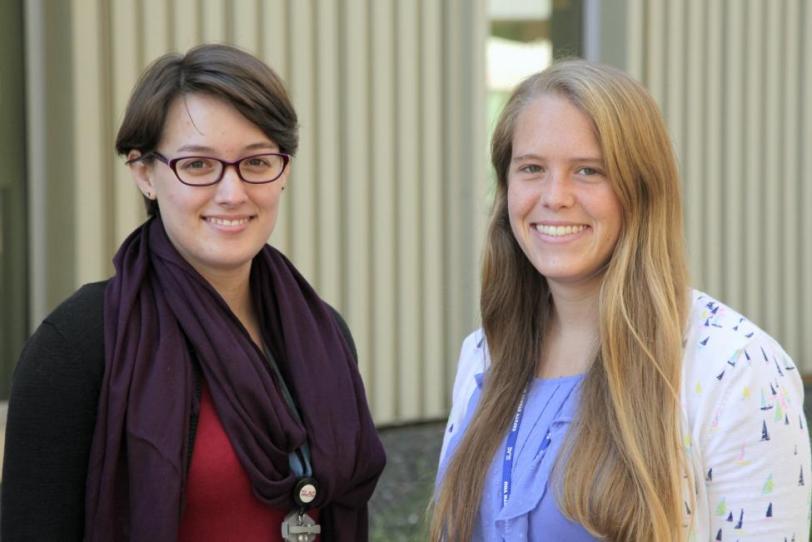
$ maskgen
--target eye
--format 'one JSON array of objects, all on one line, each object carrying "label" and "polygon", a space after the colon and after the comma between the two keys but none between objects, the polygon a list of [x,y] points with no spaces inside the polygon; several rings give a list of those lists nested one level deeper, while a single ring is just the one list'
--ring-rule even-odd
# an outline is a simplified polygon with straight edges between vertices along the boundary
[{"label": "eye", "polygon": [[274,155],[258,155],[245,158],[240,163],[240,170],[245,174],[263,174],[274,167],[276,162],[273,160],[278,157]]},{"label": "eye", "polygon": [[542,172],[543,170],[542,166],[535,164],[523,164],[518,169],[519,172],[530,174],[537,174]]},{"label": "eye", "polygon": [[179,160],[177,167],[183,171],[193,174],[198,174],[210,172],[215,168],[215,161],[211,159],[203,157],[192,157]]},{"label": "eye", "polygon": [[245,162],[247,166],[252,167],[267,167],[271,164],[267,157],[257,157],[253,157],[249,159]]},{"label": "eye", "polygon": [[586,176],[586,177],[597,176],[603,175],[603,172],[593,167],[585,166],[577,169],[576,172],[577,175]]}]

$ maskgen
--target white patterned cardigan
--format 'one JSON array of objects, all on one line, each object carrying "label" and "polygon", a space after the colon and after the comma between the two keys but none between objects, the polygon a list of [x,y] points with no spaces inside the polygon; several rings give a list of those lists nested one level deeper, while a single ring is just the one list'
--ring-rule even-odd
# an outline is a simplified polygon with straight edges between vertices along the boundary
[{"label": "white patterned cardigan", "polygon": [[[803,383],[794,363],[777,342],[754,324],[735,311],[704,293],[695,290],[686,334],[681,397],[683,407],[685,448],[692,464],[697,494],[693,511],[686,503],[685,518],[690,541],[806,542],[809,538],[812,503],[812,464],[809,435],[803,411]],[[459,427],[476,384],[473,376],[484,371],[489,362],[482,330],[476,330],[463,342],[453,393],[453,402],[443,444],[442,458],[454,427]]]}]

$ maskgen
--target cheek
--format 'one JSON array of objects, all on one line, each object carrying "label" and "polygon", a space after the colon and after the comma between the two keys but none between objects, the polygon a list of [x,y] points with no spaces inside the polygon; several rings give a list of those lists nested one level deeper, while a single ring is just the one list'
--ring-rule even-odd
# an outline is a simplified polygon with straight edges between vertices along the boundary
[{"label": "cheek", "polygon": [[522,189],[521,186],[512,182],[508,184],[507,195],[507,199],[508,215],[512,224],[521,220],[522,215],[526,214],[528,205],[528,199],[529,199]]},{"label": "cheek", "polygon": [[281,199],[281,189],[273,189],[275,190],[270,190],[266,193],[260,194],[255,201],[267,213],[277,214]]},{"label": "cheek", "polygon": [[605,242],[611,245],[613,252],[623,226],[623,212],[621,204],[615,195],[610,192],[603,197],[602,223],[605,225],[603,234]]}]

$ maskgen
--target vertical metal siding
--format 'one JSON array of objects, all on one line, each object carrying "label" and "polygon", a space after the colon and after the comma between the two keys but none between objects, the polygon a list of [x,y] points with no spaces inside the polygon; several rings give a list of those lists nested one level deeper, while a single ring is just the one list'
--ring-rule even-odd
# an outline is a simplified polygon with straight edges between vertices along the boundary
[{"label": "vertical metal siding", "polygon": [[[783,332],[782,336],[785,347],[794,352],[801,352],[801,329],[800,325],[802,306],[799,302],[799,290],[804,276],[800,271],[800,252],[805,248],[805,252],[812,252],[812,240],[799,234],[800,216],[803,211],[799,205],[802,185],[806,174],[806,185],[812,180],[809,170],[800,169],[801,157],[804,153],[798,124],[800,110],[792,106],[802,107],[800,89],[801,43],[802,33],[800,24],[801,0],[788,0],[783,19],[778,23],[783,27],[784,41],[780,46],[784,57],[779,61],[785,67],[783,76],[778,83],[782,94],[779,98],[783,111],[779,128],[781,141],[778,151],[778,157],[784,169],[780,174],[782,185],[780,192],[776,194],[776,205],[778,213],[777,233],[782,242],[775,244],[784,256],[778,263],[778,269],[780,289],[777,309],[782,317],[780,325]],[[812,151],[812,139],[806,139],[806,154]],[[804,361],[812,362],[812,352],[807,351]],[[812,50],[805,50],[806,56],[812,55]],[[808,271],[804,274],[807,278],[812,274]],[[807,306],[806,310],[812,311],[812,306]],[[812,27],[806,27],[808,35]],[[803,100],[808,102],[810,94]]]},{"label": "vertical metal siding", "polygon": [[73,139],[81,144],[75,146],[74,174],[77,196],[74,202],[76,253],[84,255],[73,262],[77,276],[89,276],[105,268],[103,249],[105,245],[107,228],[99,228],[105,221],[104,207],[109,193],[106,177],[109,149],[103,117],[107,116],[104,65],[101,57],[105,49],[102,42],[107,25],[102,26],[103,15],[100,2],[84,2],[74,0],[74,9],[82,8],[82,17],[72,17],[72,31],[75,47],[73,82],[74,109],[76,116]]},{"label": "vertical metal siding", "polygon": [[443,417],[447,407],[445,394],[448,383],[444,378],[445,364],[430,361],[445,359],[453,365],[454,358],[445,347],[446,333],[443,293],[443,252],[446,241],[442,235],[444,208],[443,204],[442,145],[442,63],[438,53],[442,46],[442,16],[441,5],[435,0],[422,0],[420,10],[421,31],[418,39],[421,45],[419,58],[421,89],[421,161],[422,207],[419,219],[423,225],[424,235],[421,244],[422,282],[421,286],[423,307],[422,328],[422,339],[423,379],[421,400],[424,417]]},{"label": "vertical metal siding", "polygon": [[802,356],[805,362],[804,367],[806,371],[812,370],[812,346],[810,337],[812,328],[812,281],[809,276],[812,269],[812,213],[812,182],[809,178],[812,167],[812,98],[812,36],[812,32],[807,31],[812,27],[812,5],[807,1],[802,4],[802,13],[798,18],[802,29],[808,29],[802,33],[803,43],[801,50],[805,52],[800,63],[802,84],[799,98],[801,105],[800,113],[799,148],[801,159],[800,171],[805,175],[804,180],[799,183],[802,195],[799,199],[800,205],[799,213],[801,217],[799,238],[801,263],[799,271],[801,295],[795,298],[800,305],[799,326],[803,334],[803,342],[798,351],[798,356]]},{"label": "vertical metal siding", "polygon": [[375,75],[372,79],[372,136],[375,143],[375,151],[371,155],[371,169],[374,182],[371,188],[372,204],[372,220],[375,225],[372,235],[372,250],[378,257],[373,260],[372,283],[373,310],[372,319],[376,326],[375,339],[372,352],[373,366],[372,380],[368,382],[378,418],[384,420],[397,420],[398,411],[399,334],[397,324],[397,292],[396,231],[396,196],[398,185],[395,172],[397,155],[396,134],[392,128],[396,123],[395,40],[395,6],[393,0],[377,0],[372,3],[371,24],[371,70]]},{"label": "vertical metal siding", "polygon": [[776,337],[805,371],[812,371],[812,335],[803,331],[812,328],[812,287],[809,280],[812,256],[812,127],[812,37],[812,5],[805,1],[729,0],[670,2],[659,0],[630,0],[626,3],[629,32],[627,55],[629,71],[642,79],[662,107],[671,131],[684,182],[686,230],[693,284],[732,305]]},{"label": "vertical metal siding", "polygon": [[[742,154],[744,149],[745,99],[745,65],[744,42],[746,34],[744,11],[742,3],[737,0],[725,4],[727,29],[723,54],[725,67],[722,86],[724,94],[722,113],[724,123],[723,170],[726,174],[720,176],[723,194],[723,211],[724,221],[719,228],[725,239],[736,239],[742,236],[742,188],[746,170]],[[727,299],[731,305],[744,310],[745,291],[744,276],[744,242],[724,242],[722,251]]]},{"label": "vertical metal siding", "polygon": [[[763,33],[760,26],[763,17],[761,0],[750,0],[746,12],[745,70],[746,74],[745,92],[746,108],[744,114],[745,147],[742,156],[745,166],[743,213],[738,214],[744,235],[732,238],[742,244],[745,256],[744,265],[745,290],[743,311],[754,319],[763,318],[761,299],[760,293],[764,282],[760,267],[762,243],[763,217],[761,210],[761,189],[764,172],[762,170],[763,142],[763,103],[762,82],[764,77],[763,46]],[[742,197],[734,191],[729,197]]]},{"label": "vertical metal siding", "polygon": [[[122,0],[72,0],[72,37],[71,93],[74,116],[69,135],[77,143],[72,165],[76,199],[69,224],[49,224],[45,253],[61,242],[57,228],[69,228],[77,244],[71,265],[75,268],[75,286],[110,275],[113,250],[145,218],[140,196],[112,145],[135,79],[147,64],[168,50],[183,51],[202,41],[235,43],[265,59],[286,81],[300,119],[300,144],[271,243],[285,252],[328,301],[340,309],[353,331],[373,412],[378,423],[397,423],[445,416],[459,343],[476,324],[478,256],[486,214],[481,203],[485,184],[484,77],[482,72],[485,24],[484,1],[303,0],[190,0],[126,2]],[[47,301],[51,308],[70,292],[61,291]],[[48,186],[60,181],[50,175]]]}]

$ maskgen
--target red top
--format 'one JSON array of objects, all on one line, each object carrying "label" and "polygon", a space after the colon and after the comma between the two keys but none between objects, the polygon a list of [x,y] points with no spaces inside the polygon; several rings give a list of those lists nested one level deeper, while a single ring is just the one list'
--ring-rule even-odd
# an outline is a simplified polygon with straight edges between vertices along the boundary
[{"label": "red top", "polygon": [[[248,476],[239,461],[219,419],[207,386],[202,386],[200,413],[185,492],[185,507],[181,520],[178,542],[221,541],[244,541],[283,542],[281,536],[281,524],[288,511],[271,507],[263,503],[253,494]],[[310,515],[318,521],[317,511],[309,511]]]}]

